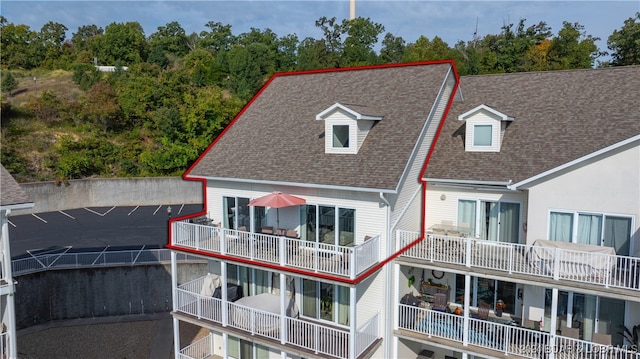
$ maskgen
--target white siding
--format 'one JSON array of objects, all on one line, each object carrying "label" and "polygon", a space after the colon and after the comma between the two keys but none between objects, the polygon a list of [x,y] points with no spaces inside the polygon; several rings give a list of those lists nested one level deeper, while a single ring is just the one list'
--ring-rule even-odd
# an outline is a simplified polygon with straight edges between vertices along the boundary
[{"label": "white siding", "polygon": [[[445,81],[444,87],[436,103],[431,118],[427,119],[423,136],[416,145],[416,151],[409,164],[399,187],[398,195],[393,204],[391,218],[392,230],[403,229],[407,229],[419,227],[421,211],[415,212],[415,206],[411,206],[411,211],[407,211],[406,207],[416,203],[412,199],[421,188],[422,184],[420,180],[420,175],[428,153],[433,144],[434,138],[443,116],[455,85],[455,78],[451,72],[449,76]],[[400,216],[409,216],[418,222],[414,224],[409,222],[403,218],[401,222]],[[406,227],[399,227],[400,222]]]},{"label": "white siding", "polygon": [[529,234],[529,241],[548,238],[548,229],[549,211],[556,210],[577,211],[629,216],[633,217],[632,230],[635,236],[631,243],[631,255],[640,256],[640,239],[638,221],[640,217],[640,144],[637,142],[625,148],[599,157],[556,175],[539,184],[533,185],[529,188],[529,216],[528,220]]},{"label": "white siding", "polygon": [[[358,128],[357,121],[343,112],[338,110],[336,110],[324,120],[325,122],[325,153],[346,153],[353,154],[357,153],[358,145]],[[349,148],[334,148],[332,143],[333,139],[333,125],[345,125],[349,126]]]},{"label": "white siding", "polygon": [[[456,188],[441,186],[435,186],[430,183],[427,187],[425,199],[425,230],[436,224],[440,224],[444,220],[450,221],[455,225],[460,225],[457,223],[458,211],[458,200],[468,200],[501,201],[521,204],[520,209],[521,223],[525,223],[527,216],[527,196],[525,192],[511,191],[506,190],[502,192],[485,190],[485,192],[482,188],[474,189]],[[527,235],[521,225],[520,230],[521,241],[524,242],[524,239]]]},{"label": "white siding", "polygon": [[361,146],[364,142],[367,135],[369,131],[372,127],[375,122],[376,121],[366,120],[361,120],[357,121],[357,146],[356,151],[360,151],[359,150]]}]

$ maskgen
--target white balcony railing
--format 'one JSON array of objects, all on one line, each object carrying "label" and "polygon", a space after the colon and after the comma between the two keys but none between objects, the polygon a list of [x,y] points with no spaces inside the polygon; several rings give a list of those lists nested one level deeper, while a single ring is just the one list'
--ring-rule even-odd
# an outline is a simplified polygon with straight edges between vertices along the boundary
[{"label": "white balcony railing", "polygon": [[[250,334],[284,342],[313,352],[320,355],[341,358],[349,358],[349,345],[350,333],[348,329],[339,328],[297,318],[285,317],[284,331],[281,325],[281,315],[263,311],[230,302],[200,294],[204,280],[204,276],[178,287],[176,291],[177,297],[177,306],[176,311],[193,316],[201,320],[205,320],[244,331]],[[378,339],[379,315],[375,315],[356,330],[355,350],[358,355],[363,352]]]},{"label": "white balcony railing", "polygon": [[457,344],[461,343],[489,349],[503,354],[536,359],[546,357],[552,357],[548,354],[555,354],[555,358],[577,358],[640,359],[640,352],[631,347],[603,345],[556,335],[546,332],[472,318],[468,318],[467,325],[463,316],[435,311],[423,308],[399,304],[399,313],[398,328],[422,334],[429,338],[436,337],[448,340]]},{"label": "white balcony railing", "polygon": [[[510,273],[538,276],[561,280],[592,284],[640,291],[640,258],[579,251],[557,248],[541,250],[531,245],[496,242],[467,237],[456,237],[443,235],[427,234],[423,240],[404,252],[403,257],[450,264],[463,265],[470,268],[488,269]],[[421,233],[398,230],[397,237],[400,248],[404,248],[418,239]]]},{"label": "white balcony railing", "polygon": [[237,257],[282,266],[298,268],[314,272],[346,277],[353,279],[380,261],[380,239],[378,235],[354,246],[344,246],[308,241],[280,236],[226,229],[213,226],[182,222],[173,222],[173,245],[201,251]]},{"label": "white balcony railing", "polygon": [[181,349],[178,358],[181,359],[204,359],[213,356],[213,334],[210,333],[206,336]]}]

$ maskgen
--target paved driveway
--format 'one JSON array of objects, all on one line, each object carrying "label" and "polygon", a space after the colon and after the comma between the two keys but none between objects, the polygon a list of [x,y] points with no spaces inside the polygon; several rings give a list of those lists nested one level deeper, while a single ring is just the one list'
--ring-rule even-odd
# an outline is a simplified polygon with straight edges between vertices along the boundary
[{"label": "paved driveway", "polygon": [[[102,251],[107,245],[111,249],[140,248],[143,244],[148,248],[160,248],[168,243],[168,205],[156,206],[124,207],[97,207],[15,216],[9,218],[9,234],[12,259],[43,251],[48,251],[58,247],[72,246],[71,251]],[[172,216],[178,216],[195,213],[202,211],[202,205],[192,205],[170,204]]]}]

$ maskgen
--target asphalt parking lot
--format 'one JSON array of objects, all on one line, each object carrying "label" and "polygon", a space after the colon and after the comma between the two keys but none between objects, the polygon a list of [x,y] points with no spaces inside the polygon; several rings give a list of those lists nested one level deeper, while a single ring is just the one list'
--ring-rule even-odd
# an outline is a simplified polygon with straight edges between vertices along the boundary
[{"label": "asphalt parking lot", "polygon": [[176,217],[199,212],[203,209],[201,204],[193,205],[171,204],[170,205],[125,207],[99,207],[83,208],[52,212],[15,216],[9,217],[9,234],[12,259],[53,250],[60,247],[71,247],[68,251],[102,251],[108,246],[110,250],[139,248],[143,245],[147,248],[160,248],[168,243],[168,207],[171,207],[171,216]]}]

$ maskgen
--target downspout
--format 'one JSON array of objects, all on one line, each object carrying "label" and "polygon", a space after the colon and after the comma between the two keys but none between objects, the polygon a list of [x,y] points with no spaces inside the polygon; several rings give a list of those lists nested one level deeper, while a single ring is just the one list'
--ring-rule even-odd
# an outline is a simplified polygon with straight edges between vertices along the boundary
[{"label": "downspout", "polygon": [[[384,193],[380,192],[379,197],[381,201],[386,207],[386,221],[385,226],[387,234],[385,232],[387,246],[386,247],[386,253],[384,258],[387,258],[394,253],[394,247],[391,238],[391,230],[390,225],[391,221],[390,214],[390,202],[384,197]],[[389,296],[385,302],[384,318],[387,320],[392,317],[391,313],[393,313],[393,301]],[[387,266],[385,273],[386,275],[385,281],[387,284],[387,288],[394,288],[393,281],[394,277],[392,268],[394,266]],[[393,358],[393,348],[392,341],[387,341],[388,345],[385,345],[385,358]],[[384,338],[392,338],[393,327],[392,323],[385,323],[385,329]]]}]

